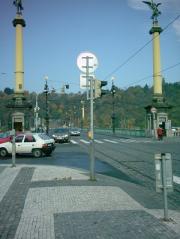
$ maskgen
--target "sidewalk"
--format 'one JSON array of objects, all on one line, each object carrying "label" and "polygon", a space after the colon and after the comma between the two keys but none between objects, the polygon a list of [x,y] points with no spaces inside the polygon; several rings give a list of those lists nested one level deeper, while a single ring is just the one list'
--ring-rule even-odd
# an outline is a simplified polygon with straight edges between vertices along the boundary
[{"label": "sidewalk", "polygon": [[19,165],[15,168],[5,165],[0,165],[0,239],[77,239],[99,238],[107,239],[180,239],[180,211],[173,209],[169,210],[169,217],[172,219],[168,222],[163,222],[163,205],[161,195],[146,189],[141,186],[102,175],[96,175],[97,181],[89,182],[89,173],[84,171],[69,168],[52,166],[35,166]]}]

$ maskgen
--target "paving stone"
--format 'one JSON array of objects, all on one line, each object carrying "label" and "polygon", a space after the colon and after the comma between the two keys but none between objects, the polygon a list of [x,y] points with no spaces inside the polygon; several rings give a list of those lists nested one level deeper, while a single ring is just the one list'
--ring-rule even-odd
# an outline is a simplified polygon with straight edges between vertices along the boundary
[{"label": "paving stone", "polygon": [[23,209],[27,193],[29,189],[30,184],[34,169],[32,168],[22,168],[19,172],[18,174],[9,188],[7,192],[3,198],[0,203],[0,223],[1,227],[0,234],[0,238],[12,239],[15,235],[21,216]]},{"label": "paving stone", "polygon": [[178,211],[180,203],[176,203],[175,207],[170,205],[170,214],[175,220],[172,227],[172,222],[166,223],[162,222],[163,208],[162,196],[137,184],[133,184],[129,182],[108,177],[101,175],[97,175],[97,181],[89,181],[89,176],[87,172],[80,170],[63,167],[47,166],[24,166],[22,165],[15,168],[6,167],[0,170],[0,239],[67,239],[87,239],[85,238],[120,239],[180,239],[180,234],[178,228],[180,224],[180,214]]},{"label": "paving stone", "polygon": [[99,212],[96,211],[92,212],[82,212],[66,213],[54,214],[55,239],[67,239],[71,238],[76,239],[101,239],[152,239],[179,239],[179,235],[175,233],[166,226],[162,224],[154,217],[147,213],[143,211],[131,210],[115,210],[117,211]]},{"label": "paving stone", "polygon": [[1,166],[0,169],[0,175],[4,170],[4,169],[8,168],[5,166]]},{"label": "paving stone", "polygon": [[[0,201],[2,200],[4,196],[7,192],[9,188],[13,182],[20,170],[19,168],[5,167],[3,167],[3,169],[0,174]],[[1,168],[3,166],[0,166],[0,170]]]}]

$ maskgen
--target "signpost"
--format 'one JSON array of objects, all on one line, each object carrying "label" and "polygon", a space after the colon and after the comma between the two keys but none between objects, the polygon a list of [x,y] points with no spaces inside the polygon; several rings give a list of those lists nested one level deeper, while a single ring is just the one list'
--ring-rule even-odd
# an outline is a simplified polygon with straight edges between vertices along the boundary
[{"label": "signpost", "polygon": [[168,221],[168,209],[167,194],[168,192],[172,192],[173,190],[173,182],[172,167],[172,163],[171,154],[169,153],[163,153],[159,154],[155,154],[155,166],[156,184],[156,192],[163,192],[164,206],[164,220],[167,221]]},{"label": "signpost", "polygon": [[155,114],[157,113],[157,109],[154,107],[152,107],[151,110],[151,112],[153,116],[153,127],[154,133],[154,137],[157,138],[156,125],[156,119]]},{"label": "signpost", "polygon": [[[93,95],[94,81],[94,77],[91,76],[93,75],[89,75],[94,72],[98,66],[98,61],[95,55],[89,52],[84,52],[80,54],[77,59],[77,65],[82,72],[85,73],[85,77],[86,81],[85,85],[87,90],[87,99],[90,99],[90,131],[88,135],[89,135],[90,141],[90,180],[95,180],[95,165],[94,146],[94,135],[93,116],[93,101],[94,97]],[[80,82],[81,82],[83,78],[81,75]]]},{"label": "signpost", "polygon": [[34,107],[35,119],[35,132],[38,132],[38,113],[40,109],[38,105],[38,97],[36,94],[36,106]]},{"label": "signpost", "polygon": [[16,151],[15,136],[15,129],[12,129],[10,133],[10,134],[12,137],[12,167],[16,167]]}]

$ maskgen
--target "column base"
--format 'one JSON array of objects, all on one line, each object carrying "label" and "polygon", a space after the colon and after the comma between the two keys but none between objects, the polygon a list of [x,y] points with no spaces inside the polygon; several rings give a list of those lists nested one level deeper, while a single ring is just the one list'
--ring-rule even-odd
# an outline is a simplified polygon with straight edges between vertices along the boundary
[{"label": "column base", "polygon": [[167,137],[171,136],[171,122],[168,118],[168,112],[173,106],[168,104],[168,103],[162,95],[155,94],[153,95],[152,104],[149,105],[145,107],[146,111],[146,121],[147,125],[146,129],[147,135],[152,136],[156,138],[157,136],[157,132],[156,134],[157,129],[159,126],[163,128],[164,130],[164,136],[168,136]]},{"label": "column base", "polygon": [[27,101],[26,96],[25,98],[24,93],[15,93],[13,97],[9,101],[6,106],[10,111],[11,124],[9,125],[10,129],[14,129],[13,128],[17,131],[22,131],[31,129],[30,128],[30,115],[32,107],[32,105],[30,101]]},{"label": "column base", "polygon": [[26,96],[25,98],[24,93],[15,93],[12,99],[8,102],[7,107],[7,108],[16,109],[32,109],[32,105],[30,101],[27,101]]}]

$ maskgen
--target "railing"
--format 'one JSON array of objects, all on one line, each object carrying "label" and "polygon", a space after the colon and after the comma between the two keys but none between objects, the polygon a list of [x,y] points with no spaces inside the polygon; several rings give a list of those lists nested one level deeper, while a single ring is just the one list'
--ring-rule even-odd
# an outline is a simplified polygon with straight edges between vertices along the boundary
[{"label": "railing", "polygon": [[[116,129],[115,134],[115,135],[119,136],[134,137],[147,137],[146,132],[145,130],[131,129]],[[94,129],[95,133],[108,134],[110,135],[113,134],[112,129],[104,129],[96,128]]]}]

